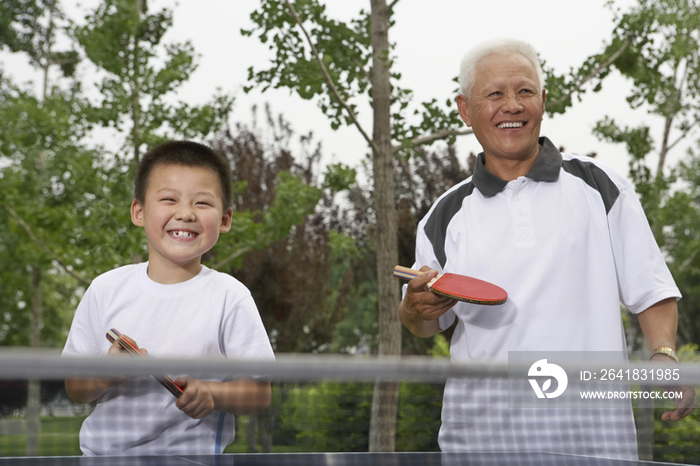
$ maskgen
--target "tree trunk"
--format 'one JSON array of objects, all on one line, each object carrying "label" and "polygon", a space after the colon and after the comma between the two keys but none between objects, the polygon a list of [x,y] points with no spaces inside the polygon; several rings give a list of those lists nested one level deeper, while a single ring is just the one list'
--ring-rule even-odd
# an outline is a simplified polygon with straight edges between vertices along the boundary
[{"label": "tree trunk", "polygon": [[140,23],[143,12],[143,5],[142,0],[135,0],[137,20],[135,23],[134,38],[134,58],[133,69],[131,77],[132,85],[131,94],[132,116],[133,123],[132,130],[132,134],[134,154],[134,167],[138,166],[140,158],[140,146],[141,142],[140,133],[140,100],[139,95],[140,91],[138,55],[139,57],[139,35]]},{"label": "tree trunk", "polygon": [[[371,25],[371,38],[373,51],[372,80],[372,103],[374,115],[373,140],[378,150],[373,154],[374,182],[374,197],[376,217],[376,232],[378,292],[379,355],[399,355],[401,348],[401,326],[397,312],[399,301],[399,289],[391,273],[398,260],[396,229],[396,212],[392,163],[393,159],[391,144],[391,116],[390,112],[391,96],[388,29],[389,25],[389,10],[385,0],[372,0]],[[369,450],[375,452],[394,452],[398,399],[398,383],[384,383],[379,381],[375,385],[370,423]]]},{"label": "tree trunk", "polygon": [[[28,380],[27,406],[25,414],[26,428],[26,456],[39,456],[39,442],[41,413],[40,392],[40,382],[37,380]],[[40,345],[40,337],[43,309],[41,289],[41,269],[37,266],[33,266],[30,284],[32,305],[30,337],[30,346],[37,349]]]},{"label": "tree trunk", "polygon": [[659,180],[663,175],[663,170],[665,163],[666,156],[668,151],[668,143],[674,117],[674,115],[672,114],[666,117],[664,131],[658,164],[656,176]]}]

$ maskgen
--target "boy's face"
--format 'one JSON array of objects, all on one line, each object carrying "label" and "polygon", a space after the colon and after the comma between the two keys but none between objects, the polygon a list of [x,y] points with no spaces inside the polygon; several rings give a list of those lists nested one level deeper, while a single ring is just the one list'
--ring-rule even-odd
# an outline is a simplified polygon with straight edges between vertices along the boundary
[{"label": "boy's face", "polygon": [[173,272],[173,277],[183,275],[177,272],[187,271],[192,277],[200,271],[201,256],[215,245],[220,234],[230,230],[232,217],[232,208],[224,210],[218,175],[210,169],[169,164],[155,166],[149,176],[143,204],[137,200],[133,201],[131,209],[132,221],[135,225],[144,227],[148,241],[149,253],[149,275],[153,272]]}]

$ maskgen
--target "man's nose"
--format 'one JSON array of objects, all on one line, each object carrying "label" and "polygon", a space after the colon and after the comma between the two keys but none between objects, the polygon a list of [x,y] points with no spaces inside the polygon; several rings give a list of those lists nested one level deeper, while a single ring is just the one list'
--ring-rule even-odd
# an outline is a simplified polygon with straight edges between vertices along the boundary
[{"label": "man's nose", "polygon": [[507,113],[517,113],[523,111],[523,106],[518,95],[515,93],[507,93],[503,105],[502,110]]}]

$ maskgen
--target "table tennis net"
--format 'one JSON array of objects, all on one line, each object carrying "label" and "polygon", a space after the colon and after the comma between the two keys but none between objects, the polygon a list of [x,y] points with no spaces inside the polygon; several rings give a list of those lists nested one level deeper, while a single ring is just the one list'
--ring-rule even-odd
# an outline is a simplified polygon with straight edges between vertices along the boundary
[{"label": "table tennis net", "polygon": [[[271,382],[272,394],[270,406],[259,414],[235,415],[235,440],[220,447],[223,453],[368,452],[373,441],[386,441],[388,431],[395,451],[410,452],[468,448],[484,451],[557,451],[567,445],[610,444],[610,452],[629,439],[614,417],[599,414],[619,409],[623,418],[626,405],[635,425],[635,444],[641,459],[700,465],[700,416],[696,411],[678,422],[664,422],[662,414],[677,409],[671,399],[662,395],[682,386],[696,388],[700,383],[699,353],[681,354],[681,365],[648,363],[648,357],[632,355],[628,361],[613,364],[602,352],[599,358],[571,360],[559,364],[569,376],[563,395],[551,397],[562,385],[555,375],[528,375],[543,367],[539,354],[516,355],[507,362],[452,363],[448,358],[412,357],[388,358],[329,355],[278,355],[277,361],[204,359],[62,358],[57,351],[0,350],[0,466],[4,457],[81,455],[80,429],[99,404],[112,396],[109,391],[98,402],[78,403],[67,397],[64,381],[71,378],[127,378],[132,393],[121,392],[119,396],[130,398],[134,404],[112,415],[108,420],[89,424],[102,431],[105,443],[128,434],[129,430],[159,416],[164,404],[171,405],[177,400],[151,374],[167,374],[174,379],[184,374],[203,380],[236,380],[252,378]],[[577,423],[571,435],[551,431],[556,422]],[[507,414],[507,428],[492,417],[497,411]],[[595,400],[580,401],[582,391]],[[153,407],[143,400],[160,399]],[[549,364],[554,364],[558,355],[550,355]],[[155,398],[139,395],[155,391]],[[443,414],[443,404],[450,408]]]}]

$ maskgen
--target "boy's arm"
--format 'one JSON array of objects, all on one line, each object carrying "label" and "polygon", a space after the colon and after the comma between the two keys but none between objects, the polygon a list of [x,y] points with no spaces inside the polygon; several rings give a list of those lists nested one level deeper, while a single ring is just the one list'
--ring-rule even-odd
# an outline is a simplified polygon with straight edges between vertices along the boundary
[{"label": "boy's arm", "polygon": [[83,404],[97,400],[112,387],[121,383],[122,379],[80,379],[74,378],[65,380],[65,387],[67,395],[72,401]]},{"label": "boy's arm", "polygon": [[238,415],[256,414],[263,411],[269,406],[271,399],[271,386],[269,382],[245,378],[225,382],[203,381],[188,377],[176,379],[177,384],[183,389],[184,393],[176,402],[176,406],[190,417],[197,419],[207,416],[214,410],[222,411]]},{"label": "boy's arm", "polygon": [[[97,379],[91,378],[67,378],[65,382],[66,393],[71,400],[82,404],[97,400],[112,387],[119,385],[127,378],[101,378]],[[108,350],[108,356],[123,354],[124,351],[116,340]],[[127,336],[121,335],[134,345],[145,356],[149,352],[144,348],[139,348],[135,341]]]}]

